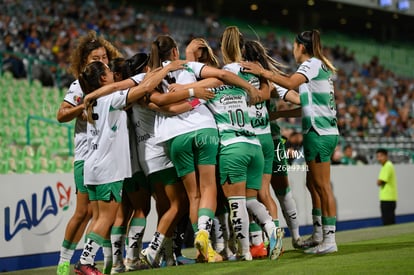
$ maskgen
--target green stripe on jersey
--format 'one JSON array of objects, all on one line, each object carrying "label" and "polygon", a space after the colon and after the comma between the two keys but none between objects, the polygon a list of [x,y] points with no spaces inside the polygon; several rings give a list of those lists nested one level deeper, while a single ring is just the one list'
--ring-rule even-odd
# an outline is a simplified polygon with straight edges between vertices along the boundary
[{"label": "green stripe on jersey", "polygon": [[318,75],[314,78],[311,80],[325,80],[329,79],[331,75],[331,71],[322,69],[322,67],[320,68],[319,69]]},{"label": "green stripe on jersey", "polygon": [[328,93],[321,93],[313,92],[312,95],[312,101],[314,105],[317,105],[330,106],[330,104],[331,96],[328,91]]},{"label": "green stripe on jersey", "polygon": [[[336,128],[337,127],[336,118],[332,117],[315,117],[314,119],[315,125],[317,128],[322,129]],[[305,129],[310,129],[312,125],[311,122],[311,118],[309,117],[303,117],[302,122],[302,128]]]}]

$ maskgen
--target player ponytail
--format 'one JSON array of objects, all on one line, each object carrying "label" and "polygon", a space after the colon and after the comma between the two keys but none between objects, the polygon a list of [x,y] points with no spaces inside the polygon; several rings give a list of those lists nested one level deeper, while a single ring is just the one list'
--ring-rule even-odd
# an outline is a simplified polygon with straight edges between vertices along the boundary
[{"label": "player ponytail", "polygon": [[259,62],[264,69],[276,72],[283,75],[287,75],[278,68],[286,68],[286,66],[279,62],[275,60],[270,56],[268,55],[267,50],[259,41],[251,40],[245,41],[243,57],[245,61]]},{"label": "player ponytail", "polygon": [[310,31],[305,31],[301,33],[296,36],[296,43],[304,45],[307,54],[311,55],[309,56],[314,56],[322,61],[331,71],[335,73],[336,69],[330,61],[324,56],[322,52],[322,48],[320,36],[320,32],[317,30],[314,30]]},{"label": "player ponytail", "polygon": [[151,69],[152,70],[157,68],[161,66],[163,61],[168,60],[170,59],[172,52],[173,48],[177,48],[177,44],[173,38],[171,36],[167,35],[161,35],[156,38],[156,40],[152,42],[151,46],[150,59],[149,57],[148,65]]},{"label": "player ponytail", "polygon": [[236,26],[228,26],[223,33],[221,41],[221,50],[223,57],[223,61],[225,64],[242,61],[242,50],[244,46],[244,40],[242,34]]},{"label": "player ponytail", "polygon": [[[88,94],[98,89],[102,86],[101,77],[106,73],[107,65],[99,61],[94,61],[86,66],[80,75],[78,79],[81,87],[84,94]],[[94,114],[93,112],[93,108],[96,104],[96,101],[94,101],[89,105],[85,107],[87,113],[87,121],[92,124],[95,124]]]}]

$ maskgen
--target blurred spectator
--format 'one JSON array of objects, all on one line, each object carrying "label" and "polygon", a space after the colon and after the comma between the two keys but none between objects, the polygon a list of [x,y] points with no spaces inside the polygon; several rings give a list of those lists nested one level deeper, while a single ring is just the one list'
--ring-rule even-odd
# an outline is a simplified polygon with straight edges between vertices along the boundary
[{"label": "blurred spectator", "polygon": [[12,35],[9,33],[7,33],[4,38],[4,45],[0,50],[2,51],[6,51],[8,52],[4,54],[3,59],[3,70],[11,72],[15,78],[25,78],[26,76],[26,70],[23,62],[22,59],[12,53],[15,52],[14,48]]},{"label": "blurred spectator", "polygon": [[345,146],[343,150],[343,154],[341,158],[340,163],[344,165],[356,165],[357,163],[353,156],[354,152],[353,151],[352,145],[349,144]]},{"label": "blurred spectator", "polygon": [[38,37],[39,36],[38,32],[36,28],[36,25],[32,25],[30,29],[30,33],[29,34],[26,38],[24,43],[24,47],[27,53],[34,55],[38,53],[38,49],[40,48],[40,41]]},{"label": "blurred spectator", "polygon": [[336,165],[341,164],[341,160],[343,155],[342,153],[341,146],[338,144],[335,148],[333,155],[332,153],[331,161],[331,165]]}]

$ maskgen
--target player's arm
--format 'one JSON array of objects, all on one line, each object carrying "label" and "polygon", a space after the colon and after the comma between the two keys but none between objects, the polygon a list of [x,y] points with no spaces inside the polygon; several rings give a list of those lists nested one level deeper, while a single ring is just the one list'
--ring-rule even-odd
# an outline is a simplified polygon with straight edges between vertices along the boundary
[{"label": "player's arm", "polygon": [[277,111],[269,112],[269,118],[270,120],[274,120],[281,117],[287,118],[292,117],[300,117],[301,115],[302,109],[303,108],[299,107],[297,108],[286,110]]},{"label": "player's arm", "polygon": [[278,73],[277,72],[264,69],[261,65],[254,62],[246,62],[244,61],[240,63],[243,67],[245,72],[253,73],[254,74],[265,78],[272,82],[274,82],[281,86],[291,90],[296,88],[303,83],[307,82],[307,78],[303,74],[295,73],[290,76],[286,76]]},{"label": "player's arm", "polygon": [[[162,106],[170,104],[181,101],[190,97],[194,97],[206,100],[214,98],[215,94],[207,89],[200,87],[196,87],[194,88],[186,88],[172,92],[166,93],[152,92],[149,97],[150,101],[154,103],[159,106]],[[196,82],[192,84],[197,84]]]},{"label": "player's arm", "polygon": [[65,101],[63,101],[60,106],[57,113],[57,120],[61,123],[68,122],[79,116],[81,116],[83,113],[84,108],[84,104],[80,104],[77,106],[75,106]]},{"label": "player's arm", "polygon": [[[162,68],[157,69],[152,72],[147,73],[142,82],[137,86],[141,86],[142,90],[150,91],[156,87],[169,72],[182,68],[186,61],[182,60],[177,60],[170,63],[166,66]],[[113,92],[126,89],[131,88],[137,85],[137,84],[133,79],[129,78],[121,81],[112,83],[104,86],[93,92],[89,94],[84,98],[84,102],[87,107],[93,100],[98,98],[109,94]]]},{"label": "player's arm", "polygon": [[139,84],[144,86],[142,87],[148,91],[151,91],[155,89],[158,84],[166,77],[168,73],[177,70],[182,69],[184,64],[188,62],[189,61],[183,60],[176,60],[171,62],[167,65],[161,68],[158,68],[146,74],[144,80]]},{"label": "player's arm", "polygon": [[298,93],[294,90],[288,90],[285,95],[284,100],[291,103],[298,105],[300,105],[300,98],[299,93]]},{"label": "player's arm", "polygon": [[200,101],[197,99],[195,99],[191,101],[183,101],[166,105],[162,106],[159,106],[153,102],[148,103],[148,108],[155,111],[166,114],[167,115],[175,115],[183,113],[190,111],[200,105]]},{"label": "player's arm", "polygon": [[201,47],[203,46],[203,44],[200,40],[194,39],[187,45],[185,52],[187,61],[188,60],[191,61],[197,61],[196,54],[197,50]]},{"label": "player's arm", "polygon": [[112,93],[116,91],[127,89],[133,87],[138,84],[136,82],[129,78],[124,80],[106,85],[103,86],[89,94],[84,97],[84,102],[85,106],[87,106],[94,100]]},{"label": "player's arm", "polygon": [[168,88],[169,92],[174,92],[178,90],[185,89],[200,87],[205,88],[212,88],[221,86],[223,83],[222,81],[218,79],[213,77],[214,78],[206,78],[193,83],[184,84],[180,84],[176,83],[169,85]]},{"label": "player's arm", "polygon": [[262,96],[260,91],[249,83],[240,77],[231,72],[221,69],[214,68],[209,66],[204,66],[200,74],[202,78],[217,77],[225,83],[237,86],[242,88],[249,94],[251,102],[249,103],[253,104],[258,102],[262,102]]}]

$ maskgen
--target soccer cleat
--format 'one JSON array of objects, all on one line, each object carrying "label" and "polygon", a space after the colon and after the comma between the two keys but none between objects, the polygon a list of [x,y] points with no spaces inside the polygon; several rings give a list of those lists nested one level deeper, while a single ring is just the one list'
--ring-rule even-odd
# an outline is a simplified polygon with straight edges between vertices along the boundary
[{"label": "soccer cleat", "polygon": [[65,262],[58,264],[57,271],[56,275],[69,275],[70,273],[70,263],[68,262]]},{"label": "soccer cleat", "polygon": [[281,255],[283,248],[283,241],[284,231],[280,228],[275,228],[269,238],[269,254],[268,252],[269,259],[274,260],[279,259],[277,258]]},{"label": "soccer cleat", "polygon": [[209,261],[209,257],[208,253],[209,247],[209,233],[205,230],[199,230],[196,235],[194,243],[194,245],[198,251],[199,252],[198,259],[199,261],[204,262]]},{"label": "soccer cleat", "polygon": [[245,253],[247,254],[240,255],[236,258],[240,261],[252,261],[253,259],[253,258],[250,252]]},{"label": "soccer cleat", "polygon": [[292,244],[293,248],[298,249],[304,248],[303,247],[303,242],[302,238],[299,237],[298,239],[293,239],[292,237]]},{"label": "soccer cleat", "polygon": [[147,250],[148,248],[141,250],[141,261],[146,264],[151,268],[158,268],[160,267],[156,260],[153,258],[151,256],[148,252]]},{"label": "soccer cleat", "polygon": [[302,240],[301,245],[303,245],[299,248],[304,249],[305,249],[317,246],[318,245],[321,243],[322,243],[322,238],[318,238],[313,235],[311,235],[311,236],[304,240]]},{"label": "soccer cleat", "polygon": [[179,264],[177,262],[175,256],[173,253],[172,257],[167,257],[164,255],[162,262],[161,267],[176,266]]},{"label": "soccer cleat", "polygon": [[322,243],[314,247],[309,248],[304,251],[304,253],[309,254],[325,254],[337,252],[338,250],[336,243],[328,243],[322,242]]},{"label": "soccer cleat", "polygon": [[122,264],[118,266],[112,266],[111,271],[110,275],[111,274],[113,274],[124,273],[126,270],[125,265],[123,264]]},{"label": "soccer cleat", "polygon": [[258,245],[251,245],[250,248],[250,252],[251,254],[254,259],[259,258],[263,258],[267,257],[267,251],[266,247],[265,247],[263,242]]},{"label": "soccer cleat", "polygon": [[75,273],[81,275],[104,275],[94,266],[96,265],[86,264],[81,264],[79,261],[76,265],[75,263],[74,269]]},{"label": "soccer cleat", "polygon": [[222,255],[216,252],[211,245],[211,243],[208,243],[208,261],[209,263],[216,262],[222,262],[223,260],[223,259]]},{"label": "soccer cleat", "polygon": [[194,264],[197,262],[194,259],[188,258],[182,255],[177,257],[176,256],[177,264],[179,265],[183,265]]},{"label": "soccer cleat", "polygon": [[141,262],[140,261],[139,259],[135,260],[133,260],[128,258],[124,260],[125,270],[127,272],[131,271],[135,271],[139,270],[148,269],[149,267],[145,262],[145,264]]}]

